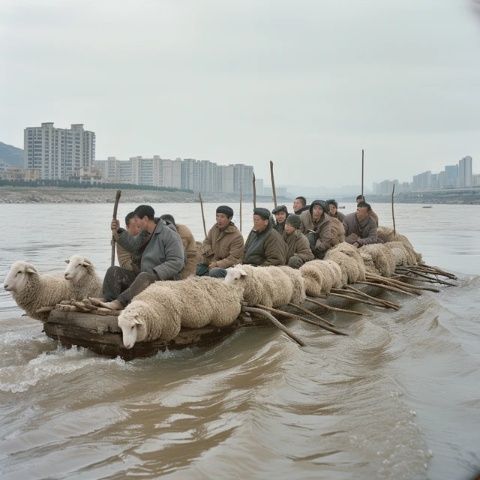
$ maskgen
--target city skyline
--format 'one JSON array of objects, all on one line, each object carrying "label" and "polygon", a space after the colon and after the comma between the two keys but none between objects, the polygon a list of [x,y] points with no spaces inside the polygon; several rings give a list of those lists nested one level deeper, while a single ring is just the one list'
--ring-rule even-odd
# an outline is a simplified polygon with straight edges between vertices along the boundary
[{"label": "city skyline", "polygon": [[[49,119],[59,125],[83,123],[97,133],[97,158],[161,155],[168,158],[199,158],[221,163],[248,163],[254,166],[257,177],[268,178],[268,161],[274,161],[278,183],[344,185],[359,183],[361,148],[366,151],[366,184],[390,177],[408,181],[421,163],[424,170],[438,170],[442,165],[467,155],[479,159],[478,112],[480,108],[480,27],[469,1],[404,0],[352,2],[346,10],[341,2],[301,2],[294,8],[282,2],[198,3],[191,0],[116,4],[108,0],[86,7],[80,2],[9,0],[0,3],[0,91],[3,95],[0,116],[1,141],[20,146],[23,125],[35,125]],[[86,31],[95,31],[95,36],[85,36]]]}]

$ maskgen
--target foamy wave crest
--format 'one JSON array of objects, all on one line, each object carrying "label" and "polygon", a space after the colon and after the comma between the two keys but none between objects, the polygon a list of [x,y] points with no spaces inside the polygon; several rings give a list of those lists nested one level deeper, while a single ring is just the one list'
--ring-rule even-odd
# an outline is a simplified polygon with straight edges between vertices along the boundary
[{"label": "foamy wave crest", "polygon": [[101,363],[104,368],[106,364],[125,369],[130,369],[127,363],[118,357],[110,360],[106,360],[100,357],[92,356],[88,350],[81,348],[64,349],[63,347],[59,347],[54,352],[44,352],[24,365],[9,366],[0,369],[0,391],[12,393],[21,393],[26,391],[40,383],[42,383],[57,375],[69,375],[79,370]]}]

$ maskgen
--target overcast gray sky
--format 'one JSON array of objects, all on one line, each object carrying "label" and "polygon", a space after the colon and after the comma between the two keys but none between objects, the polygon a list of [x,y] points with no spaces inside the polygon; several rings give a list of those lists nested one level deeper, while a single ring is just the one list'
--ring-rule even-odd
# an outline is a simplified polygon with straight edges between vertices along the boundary
[{"label": "overcast gray sky", "polygon": [[137,0],[133,1],[0,0],[0,140],[23,148],[23,128],[54,120],[56,127],[67,127],[72,123],[82,123],[97,135],[97,160],[111,156],[124,159],[135,155],[207,159],[220,163],[240,162],[254,165],[258,177],[267,178],[268,160],[275,161],[278,184],[335,185],[359,183],[361,149],[365,147],[367,163],[366,184],[388,178],[411,180],[412,175],[431,168],[434,172],[466,155],[473,155],[475,171],[480,173],[480,15],[475,14],[475,0],[264,0]]}]

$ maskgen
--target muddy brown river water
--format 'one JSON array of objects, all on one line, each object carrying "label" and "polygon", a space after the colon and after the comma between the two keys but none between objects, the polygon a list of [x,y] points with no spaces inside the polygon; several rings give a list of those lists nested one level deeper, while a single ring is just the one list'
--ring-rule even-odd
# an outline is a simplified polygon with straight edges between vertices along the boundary
[{"label": "muddy brown river water", "polygon": [[[403,307],[396,312],[357,307],[369,314],[358,321],[336,314],[329,317],[349,332],[349,337],[337,337],[308,324],[291,322],[291,328],[308,343],[303,349],[269,326],[241,330],[209,350],[193,348],[129,362],[105,359],[83,349],[64,349],[44,335],[41,323],[23,317],[9,294],[0,287],[0,479],[101,479],[150,478],[193,479],[229,478],[322,479],[471,479],[480,471],[480,206],[435,206],[430,209],[403,204],[396,206],[397,229],[408,236],[427,262],[459,274],[458,287],[441,287],[438,294],[427,292],[419,298],[393,296]],[[103,275],[110,260],[109,227],[112,205],[55,205],[0,205],[0,278],[2,282],[13,260],[28,259],[44,272],[62,271],[65,258],[76,252],[90,257]],[[189,225],[197,239],[203,239],[199,205],[185,204],[156,204],[157,214],[172,213],[178,222]],[[391,225],[390,205],[374,205],[382,224]],[[207,224],[213,224],[215,205],[206,204]],[[120,205],[122,217],[135,205]],[[244,215],[244,233],[251,224],[250,215]],[[353,204],[347,204],[346,212],[353,210]]]}]

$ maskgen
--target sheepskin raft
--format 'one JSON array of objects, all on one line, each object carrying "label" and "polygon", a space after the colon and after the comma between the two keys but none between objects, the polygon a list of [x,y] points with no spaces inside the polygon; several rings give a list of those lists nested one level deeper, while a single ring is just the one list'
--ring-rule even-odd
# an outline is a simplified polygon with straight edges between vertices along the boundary
[{"label": "sheepskin raft", "polygon": [[[123,347],[122,332],[118,325],[118,317],[56,309],[50,312],[48,319],[44,323],[44,331],[46,335],[67,347],[80,346],[91,350],[98,354],[113,358],[119,356],[126,360],[155,355],[158,351],[172,350],[195,347],[208,347],[219,343],[239,328],[258,325],[266,323],[260,318],[253,317],[249,323],[239,318],[233,324],[220,328],[209,325],[205,327],[196,329],[182,328],[175,338],[167,342],[161,340],[146,342],[137,342],[130,350]],[[344,308],[356,303],[352,300],[336,297],[328,297],[322,301],[330,306]],[[371,296],[377,296],[384,291],[380,287],[365,285],[355,285],[355,287]],[[329,313],[325,308],[312,303],[307,300],[302,305],[318,315]],[[298,310],[284,305],[281,309],[298,315]]]}]

